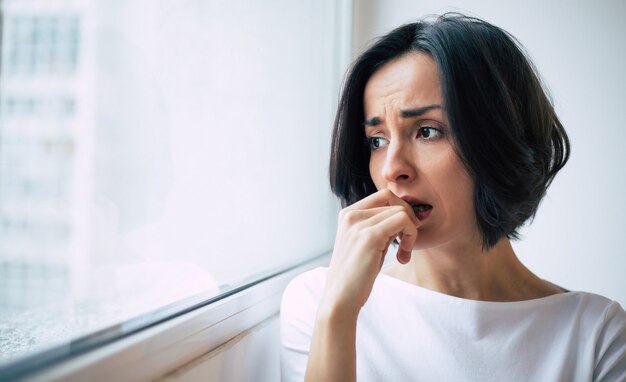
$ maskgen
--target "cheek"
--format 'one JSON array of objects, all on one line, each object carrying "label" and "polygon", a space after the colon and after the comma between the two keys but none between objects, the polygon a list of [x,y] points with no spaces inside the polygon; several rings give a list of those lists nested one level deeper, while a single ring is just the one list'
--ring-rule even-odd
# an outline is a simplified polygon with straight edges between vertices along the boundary
[{"label": "cheek", "polygon": [[473,200],[474,182],[459,159],[455,155],[441,171],[442,177],[440,190],[445,193],[444,200],[446,200],[449,207],[453,209],[454,215],[464,220],[474,220],[474,211]]},{"label": "cheek", "polygon": [[377,190],[384,188],[382,177],[382,172],[383,162],[379,158],[375,157],[371,157],[369,163],[369,170],[370,176]]}]

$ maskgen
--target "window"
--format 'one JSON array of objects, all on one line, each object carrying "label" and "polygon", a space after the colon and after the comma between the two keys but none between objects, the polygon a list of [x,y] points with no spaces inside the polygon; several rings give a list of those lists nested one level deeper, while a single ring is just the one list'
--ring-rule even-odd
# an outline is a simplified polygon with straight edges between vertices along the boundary
[{"label": "window", "polygon": [[342,2],[327,1],[153,1],[61,0],[30,1],[2,1],[2,41],[0,83],[0,369],[31,360],[67,342],[88,338],[97,344],[99,332],[131,322],[134,330],[326,252],[332,247],[337,207],[328,187],[327,174],[331,124],[348,45],[337,37],[345,26],[339,8]]}]

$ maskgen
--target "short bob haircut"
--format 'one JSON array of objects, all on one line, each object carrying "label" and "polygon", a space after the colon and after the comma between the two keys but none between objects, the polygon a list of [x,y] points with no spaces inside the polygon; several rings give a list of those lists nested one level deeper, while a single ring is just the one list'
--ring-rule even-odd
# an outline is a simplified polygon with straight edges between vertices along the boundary
[{"label": "short bob haircut", "polygon": [[377,191],[369,173],[370,147],[365,143],[363,95],[366,84],[373,73],[388,62],[409,52],[422,52],[430,55],[437,64],[442,88],[443,100],[458,155],[475,183],[473,199],[477,223],[482,235],[483,248],[489,249],[503,237],[518,238],[518,230],[529,218],[533,218],[541,201],[554,177],[568,160],[570,151],[569,139],[532,64],[522,51],[520,44],[507,32],[482,20],[455,13],[442,15],[433,21],[420,21],[404,25],[383,36],[357,58],[348,72],[341,95],[333,131],[330,164],[330,182],[332,191],[338,196],[345,207]]}]

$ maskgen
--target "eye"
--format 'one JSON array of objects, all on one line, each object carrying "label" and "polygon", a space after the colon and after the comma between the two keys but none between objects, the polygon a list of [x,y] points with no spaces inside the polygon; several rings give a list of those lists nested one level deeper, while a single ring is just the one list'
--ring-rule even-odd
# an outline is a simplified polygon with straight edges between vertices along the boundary
[{"label": "eye", "polygon": [[367,139],[371,150],[374,151],[382,147],[386,146],[389,142],[387,139],[380,137],[371,137]]},{"label": "eye", "polygon": [[419,128],[418,133],[418,137],[420,137],[426,140],[433,140],[441,137],[442,135],[442,131],[438,129],[431,127],[426,126],[424,127]]}]

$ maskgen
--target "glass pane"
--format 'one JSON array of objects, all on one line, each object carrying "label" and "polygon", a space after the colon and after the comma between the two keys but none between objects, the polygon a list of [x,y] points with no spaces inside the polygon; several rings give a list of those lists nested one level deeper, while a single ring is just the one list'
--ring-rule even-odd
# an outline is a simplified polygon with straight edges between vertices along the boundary
[{"label": "glass pane", "polygon": [[106,328],[136,327],[162,317],[163,308],[170,313],[329,250],[332,246],[336,207],[328,188],[327,165],[333,110],[338,90],[338,50],[334,35],[338,26],[334,1],[135,1],[86,0],[6,1],[2,1],[2,34],[0,104],[0,368],[35,353]]}]

